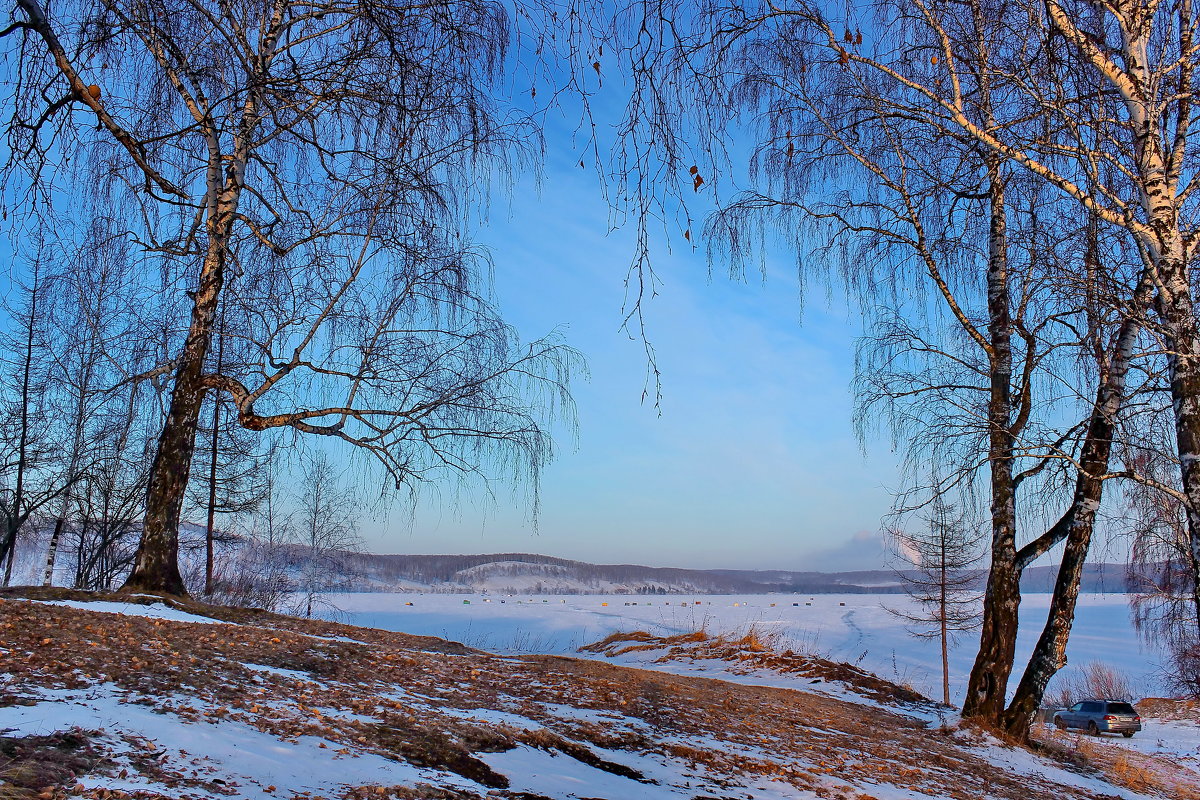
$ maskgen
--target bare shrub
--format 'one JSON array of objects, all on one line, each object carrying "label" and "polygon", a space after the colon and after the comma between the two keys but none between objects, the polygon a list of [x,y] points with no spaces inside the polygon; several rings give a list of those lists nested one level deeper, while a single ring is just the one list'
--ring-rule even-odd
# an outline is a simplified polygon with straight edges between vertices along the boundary
[{"label": "bare shrub", "polygon": [[1174,696],[1196,699],[1200,699],[1200,644],[1193,641],[1181,641],[1172,646],[1171,655],[1164,676],[1164,682]]},{"label": "bare shrub", "polygon": [[1130,702],[1134,701],[1135,693],[1126,675],[1108,664],[1098,661],[1093,661],[1085,665],[1060,674],[1054,685],[1056,689],[1046,695],[1046,705],[1067,707],[1083,699],[1094,698],[1121,700]]},{"label": "bare shrub", "polygon": [[260,608],[272,611],[280,611],[284,602],[296,588],[289,572],[290,558],[284,547],[252,539],[243,544],[234,557],[219,562],[214,578],[211,601],[219,604],[242,607]]},{"label": "bare shrub", "polygon": [[785,650],[783,631],[777,628],[765,628],[756,623],[751,623],[744,634],[738,638],[735,632],[732,637],[725,637],[732,644],[753,652],[779,652]]}]

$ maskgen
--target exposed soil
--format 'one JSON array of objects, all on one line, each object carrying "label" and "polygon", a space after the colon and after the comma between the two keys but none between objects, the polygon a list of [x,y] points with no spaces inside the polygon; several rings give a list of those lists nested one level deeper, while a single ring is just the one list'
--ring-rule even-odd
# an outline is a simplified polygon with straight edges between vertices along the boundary
[{"label": "exposed soil", "polygon": [[1187,699],[1163,698],[1145,698],[1137,702],[1137,709],[1143,715],[1162,720],[1183,720],[1195,722],[1200,722],[1200,701]]},{"label": "exposed soil", "polygon": [[90,735],[85,731],[73,730],[45,736],[11,737],[0,736],[0,800],[27,800],[54,793],[59,787],[73,786],[77,777],[92,772],[104,759],[92,744]]}]

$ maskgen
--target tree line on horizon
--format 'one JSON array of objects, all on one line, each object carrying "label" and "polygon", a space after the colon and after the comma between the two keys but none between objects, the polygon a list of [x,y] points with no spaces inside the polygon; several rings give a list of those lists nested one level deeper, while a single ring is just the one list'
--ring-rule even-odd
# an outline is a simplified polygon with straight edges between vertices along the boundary
[{"label": "tree line on horizon", "polygon": [[[799,278],[845,289],[865,318],[854,382],[862,431],[883,425],[904,457],[905,475],[888,527],[908,532],[953,506],[958,528],[982,532],[987,561],[980,644],[962,713],[1023,738],[1065,654],[1085,563],[1099,531],[1129,531],[1140,574],[1135,616],[1146,637],[1167,643],[1180,686],[1200,693],[1200,323],[1195,298],[1197,146],[1193,132],[1198,13],[1190,1],[1101,4],[1077,0],[883,0],[844,10],[814,2],[641,0],[620,4],[451,0],[409,5],[380,0],[346,4],[281,0],[233,6],[204,0],[18,0],[2,37],[8,66],[0,202],[21,268],[10,301],[6,344],[2,560],[10,562],[25,522],[40,512],[60,531],[117,525],[137,539],[124,587],[183,595],[178,529],[191,492],[208,515],[263,505],[262,473],[303,442],[359,454],[397,491],[443,482],[532,481],[552,453],[548,420],[571,413],[569,387],[580,357],[556,334],[524,343],[490,300],[477,220],[492,188],[538,168],[556,113],[580,113],[578,138],[617,213],[635,232],[625,325],[646,343],[649,393],[659,378],[645,324],[656,287],[652,251],[665,240],[696,248],[740,278],[781,251],[796,256]],[[1053,551],[1061,554],[1049,612],[1029,661],[1015,674],[1021,574]]]}]

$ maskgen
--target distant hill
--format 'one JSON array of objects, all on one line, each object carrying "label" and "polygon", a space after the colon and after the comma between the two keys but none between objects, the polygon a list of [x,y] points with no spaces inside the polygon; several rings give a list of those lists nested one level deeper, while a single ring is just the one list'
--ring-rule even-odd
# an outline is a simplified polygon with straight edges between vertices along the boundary
[{"label": "distant hill", "polygon": [[[360,591],[422,591],[456,593],[561,594],[750,594],[779,592],[788,593],[895,593],[903,591],[899,577],[891,570],[836,572],[765,570],[698,570],[622,564],[602,565],[536,554],[506,553],[470,555],[403,555],[347,554],[346,561],[357,577],[355,584]],[[1125,592],[1125,566],[1121,564],[1090,564],[1085,569],[1082,588],[1084,592]],[[1051,592],[1057,566],[1028,568],[1021,587],[1027,592]]]}]

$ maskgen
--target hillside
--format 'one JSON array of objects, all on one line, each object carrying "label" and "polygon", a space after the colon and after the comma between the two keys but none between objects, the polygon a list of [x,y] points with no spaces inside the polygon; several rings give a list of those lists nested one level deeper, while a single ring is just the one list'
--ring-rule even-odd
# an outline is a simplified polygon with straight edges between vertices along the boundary
[{"label": "hillside", "polygon": [[[812,571],[756,570],[700,570],[629,565],[601,565],[536,554],[508,553],[469,555],[407,555],[345,554],[349,567],[358,577],[356,588],[366,591],[413,591],[527,594],[760,594],[778,592],[813,594],[844,593],[895,593],[903,590],[895,571],[885,570],[827,573]],[[1086,567],[1081,589],[1085,592],[1125,592],[1125,566],[1120,564],[1091,564]],[[1021,586],[1028,592],[1048,592],[1053,586],[1056,567],[1034,567],[1028,570]]]},{"label": "hillside", "polygon": [[[198,604],[163,604],[150,597],[94,597],[60,591],[34,591],[35,603],[8,592],[0,602],[0,794],[5,800],[246,798],[250,800],[344,798],[567,800],[874,800],[1056,797],[1071,800],[1200,798],[1196,773],[1156,756],[1114,748],[1084,748],[1068,739],[1053,739],[1041,755],[957,725],[934,705],[855,668],[771,650],[759,639],[711,640],[702,635],[659,641],[634,633],[595,646],[597,660],[543,656],[501,657],[443,640]],[[607,662],[606,653],[660,649],[666,657],[743,664],[739,682],[631,668]],[[754,684],[772,672],[797,678],[800,690]]]},{"label": "hillside", "polygon": [[[452,555],[344,553],[340,554],[342,563],[336,588],[356,591],[521,594],[755,594],[780,593],[825,594],[892,594],[904,591],[898,576],[892,569],[839,572],[780,570],[692,569],[625,564],[597,564],[539,554],[515,553]],[[36,584],[42,581],[50,526],[31,525],[29,538],[18,551],[14,573],[16,584]],[[1081,588],[1084,593],[1123,593],[1127,586],[1125,564],[1099,563],[1085,565]],[[181,524],[181,564],[186,576],[197,582],[203,572],[204,528],[192,523]],[[218,558],[236,573],[251,540],[229,532],[221,535]],[[1051,592],[1057,570],[1056,566],[1035,566],[1025,571],[1021,588],[1028,593]],[[277,556],[289,564],[294,577],[300,581],[309,549],[299,543],[280,546]],[[70,553],[61,553],[58,562],[55,585],[74,585]],[[245,568],[253,571],[260,566],[252,554]],[[124,567],[112,578],[118,586]],[[133,556],[129,548],[120,558]]]}]

